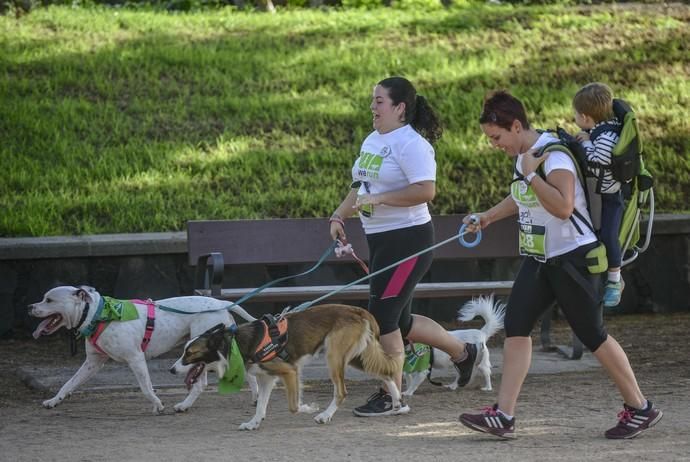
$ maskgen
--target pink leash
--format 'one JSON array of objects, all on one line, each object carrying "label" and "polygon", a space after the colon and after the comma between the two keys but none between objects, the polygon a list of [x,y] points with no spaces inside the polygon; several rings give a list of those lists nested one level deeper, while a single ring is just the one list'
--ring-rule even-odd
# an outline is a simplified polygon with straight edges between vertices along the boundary
[{"label": "pink leash", "polygon": [[357,262],[366,274],[369,274],[369,270],[367,266],[355,253],[353,248],[351,244],[344,244],[338,240],[337,242],[337,246],[334,250],[337,257],[339,258],[345,255],[350,254]]},{"label": "pink leash", "polygon": [[[155,322],[155,305],[151,299],[145,301],[143,300],[135,299],[130,301],[135,304],[146,305],[147,307],[147,319],[144,336],[141,343],[141,348],[142,352],[145,352],[150,342],[154,330]],[[94,332],[89,338],[90,343],[102,354],[106,354],[97,344],[98,339],[107,326],[108,322],[100,322]]]}]

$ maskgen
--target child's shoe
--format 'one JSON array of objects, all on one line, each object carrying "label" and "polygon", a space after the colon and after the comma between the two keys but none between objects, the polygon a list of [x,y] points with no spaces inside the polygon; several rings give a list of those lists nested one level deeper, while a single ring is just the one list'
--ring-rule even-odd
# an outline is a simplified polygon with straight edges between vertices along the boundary
[{"label": "child's shoe", "polygon": [[619,282],[607,281],[605,285],[605,289],[603,299],[604,307],[608,308],[615,307],[619,305],[621,300],[621,295],[625,285],[622,278]]}]

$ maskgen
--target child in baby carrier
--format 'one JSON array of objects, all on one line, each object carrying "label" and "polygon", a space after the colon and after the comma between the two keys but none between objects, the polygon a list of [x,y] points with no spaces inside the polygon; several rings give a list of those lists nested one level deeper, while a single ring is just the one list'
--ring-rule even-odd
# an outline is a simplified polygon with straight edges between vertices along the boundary
[{"label": "child in baby carrier", "polygon": [[611,90],[607,85],[595,82],[587,84],[576,93],[573,100],[573,107],[575,114],[575,122],[582,131],[576,134],[576,140],[580,142],[586,153],[588,174],[597,178],[596,192],[601,195],[601,224],[599,234],[600,240],[605,244],[608,261],[608,274],[603,297],[604,307],[611,308],[619,305],[624,285],[620,272],[622,259],[619,232],[623,215],[623,199],[621,193],[621,181],[617,180],[613,173],[613,151],[620,138],[621,122],[616,118],[613,108],[613,96]]}]

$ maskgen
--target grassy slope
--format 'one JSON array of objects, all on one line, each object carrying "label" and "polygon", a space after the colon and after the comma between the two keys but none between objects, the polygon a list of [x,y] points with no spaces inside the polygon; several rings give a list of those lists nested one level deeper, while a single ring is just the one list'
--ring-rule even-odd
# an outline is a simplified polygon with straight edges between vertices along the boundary
[{"label": "grassy slope", "polygon": [[651,170],[657,175],[657,207],[663,211],[688,210],[690,187],[690,6],[582,9],[534,7],[475,7],[417,13],[391,10],[330,12],[295,11],[269,15],[226,10],[176,15],[151,12],[57,8],[41,9],[19,20],[0,16],[0,236],[12,236],[181,230],[188,219],[327,216],[346,192],[350,166],[371,126],[368,104],[373,83],[388,75],[400,74],[409,77],[442,115],[447,131],[437,147],[438,191],[433,213],[452,213],[487,207],[505,195],[512,167],[504,155],[491,150],[475,124],[484,92],[505,86],[526,101],[535,126],[552,127],[559,123],[574,131],[569,100],[579,86],[594,79],[607,82],[639,111]]}]

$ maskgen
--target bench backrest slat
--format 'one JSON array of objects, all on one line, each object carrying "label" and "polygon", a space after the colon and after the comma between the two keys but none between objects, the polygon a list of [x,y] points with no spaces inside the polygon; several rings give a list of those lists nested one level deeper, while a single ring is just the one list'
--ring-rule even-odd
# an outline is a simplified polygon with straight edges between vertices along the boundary
[{"label": "bench backrest slat", "polygon": [[[328,218],[308,218],[301,219],[228,220],[212,221],[189,221],[187,225],[188,249],[189,264],[195,267],[199,256],[214,252],[222,252],[226,265],[245,264],[283,264],[315,262],[331,243],[328,233]],[[471,249],[463,248],[456,240],[434,250],[434,259],[492,258],[517,256],[517,226],[514,218],[497,222],[485,231],[481,245]],[[368,249],[365,236],[358,218],[346,219],[346,231],[348,239],[360,258],[368,260]],[[440,242],[458,233],[463,215],[433,216],[435,230],[436,242]],[[329,261],[352,262],[351,258],[339,259],[331,254]],[[466,240],[471,241],[475,236],[469,235]]]}]

